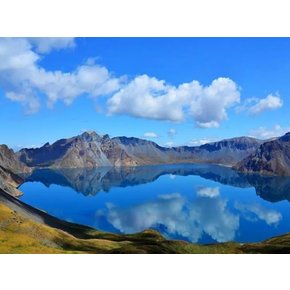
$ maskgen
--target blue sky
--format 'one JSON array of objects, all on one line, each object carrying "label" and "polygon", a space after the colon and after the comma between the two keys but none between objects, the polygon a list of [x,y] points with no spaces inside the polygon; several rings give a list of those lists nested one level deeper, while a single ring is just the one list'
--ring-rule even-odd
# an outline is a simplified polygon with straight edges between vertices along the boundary
[{"label": "blue sky", "polygon": [[101,134],[107,133],[111,136],[133,136],[155,141],[161,145],[196,145],[211,141],[237,136],[247,135],[265,139],[281,135],[290,130],[289,110],[290,106],[290,38],[79,38],[5,39],[1,38],[0,43],[0,124],[1,136],[0,143],[4,143],[15,149],[22,147],[39,146],[48,141],[52,142],[60,138],[77,135],[86,130],[94,130]]}]

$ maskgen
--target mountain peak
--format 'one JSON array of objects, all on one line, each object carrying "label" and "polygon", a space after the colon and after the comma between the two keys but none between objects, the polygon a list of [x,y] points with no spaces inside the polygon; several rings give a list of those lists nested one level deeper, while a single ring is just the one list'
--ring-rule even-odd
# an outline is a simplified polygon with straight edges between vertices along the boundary
[{"label": "mountain peak", "polygon": [[290,140],[290,132],[287,132],[286,134],[279,138],[280,141],[285,142],[289,142]]},{"label": "mountain peak", "polygon": [[87,142],[98,141],[102,138],[94,131],[86,131],[84,132],[80,135],[80,137],[81,139]]}]

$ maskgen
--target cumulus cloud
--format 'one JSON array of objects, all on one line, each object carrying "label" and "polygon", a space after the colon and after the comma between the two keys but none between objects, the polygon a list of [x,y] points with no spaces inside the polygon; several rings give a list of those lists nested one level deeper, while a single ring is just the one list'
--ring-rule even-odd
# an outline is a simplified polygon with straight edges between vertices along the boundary
[{"label": "cumulus cloud", "polygon": [[6,93],[7,98],[13,101],[21,103],[24,106],[26,113],[33,113],[39,110],[41,102],[39,96],[46,97],[46,101],[49,106],[53,106],[56,101],[60,100],[67,104],[71,104],[76,97],[85,94],[95,97],[111,93],[119,89],[120,85],[120,80],[113,77],[107,69],[92,62],[80,66],[71,72],[51,71],[46,70],[39,65],[40,56],[37,52],[48,52],[54,49],[58,49],[74,45],[72,39],[62,39],[8,38],[0,38],[0,86]]},{"label": "cumulus cloud", "polygon": [[211,198],[219,196],[220,192],[219,187],[202,187],[197,190],[197,195],[203,197],[207,197]]},{"label": "cumulus cloud", "polygon": [[243,105],[238,107],[237,107],[236,111],[239,112],[246,111],[250,114],[255,115],[259,114],[267,110],[273,110],[281,108],[283,105],[283,101],[277,93],[277,95],[269,94],[268,96],[262,99],[256,98],[250,98],[246,99]]},{"label": "cumulus cloud", "polygon": [[97,216],[104,218],[117,229],[124,233],[132,233],[139,232],[145,229],[157,227],[161,225],[163,234],[168,237],[178,234],[192,242],[198,242],[204,233],[209,235],[218,242],[224,242],[234,240],[235,234],[239,226],[239,217],[229,212],[227,208],[227,201],[222,199],[217,195],[212,197],[204,196],[198,196],[193,202],[189,202],[186,198],[177,193],[161,195],[154,200],[145,203],[134,205],[128,208],[119,208],[109,203],[106,210],[101,210],[97,212]]},{"label": "cumulus cloud", "polygon": [[266,110],[272,110],[277,109],[282,107],[283,103],[283,102],[279,96],[271,95],[271,94],[266,97],[267,98],[261,99],[254,105],[249,109],[251,114],[258,114],[265,111]]},{"label": "cumulus cloud", "polygon": [[75,43],[74,38],[66,37],[39,37],[37,38],[29,38],[29,42],[34,46],[35,46],[37,52],[42,53],[48,53],[53,50],[74,47]]},{"label": "cumulus cloud", "polygon": [[263,207],[259,204],[256,203],[252,204],[245,204],[237,202],[236,201],[235,208],[241,211],[245,216],[245,218],[252,220],[256,218],[263,221],[269,225],[276,225],[281,221],[282,217],[281,213],[275,210],[269,209]]},{"label": "cumulus cloud", "polygon": [[144,135],[144,137],[149,138],[158,138],[158,135],[154,132],[145,132]]},{"label": "cumulus cloud", "polygon": [[220,123],[227,118],[227,114],[226,110],[236,104],[240,102],[240,93],[238,88],[236,84],[231,79],[227,78],[218,78],[211,83],[208,87],[201,87],[198,93],[192,98],[190,106],[190,110],[191,114],[195,119],[198,126],[204,128],[214,128],[219,127]]},{"label": "cumulus cloud", "polygon": [[184,118],[182,107],[186,97],[180,98],[175,94],[176,89],[162,81],[146,75],[135,77],[130,83],[115,94],[108,101],[108,106],[109,114],[128,114],[136,117],[161,120],[182,121]]},{"label": "cumulus cloud", "polygon": [[250,136],[260,139],[270,139],[275,137],[279,137],[290,131],[290,127],[282,127],[281,125],[277,124],[272,127],[273,128],[260,127],[256,129],[251,130],[249,133]]},{"label": "cumulus cloud", "polygon": [[239,89],[235,83],[228,78],[219,78],[215,80],[207,87],[202,86],[198,81],[194,81],[182,84],[177,87],[167,84],[164,80],[160,80],[146,75],[141,75],[132,80],[129,84],[125,86],[108,100],[108,108],[109,114],[126,114],[137,117],[151,119],[175,121],[183,121],[185,118],[185,110],[189,111],[189,114],[193,117],[196,122],[197,126],[204,128],[218,127],[221,121],[227,119],[227,109],[240,102],[240,94]]},{"label": "cumulus cloud", "polygon": [[[53,50],[69,48],[76,45],[73,38],[0,38],[0,86],[5,92],[8,99],[22,104],[27,114],[37,112],[44,102],[51,108],[56,102],[61,101],[68,105],[72,103],[77,97],[85,95],[96,97],[105,95],[109,96],[107,103],[108,109],[108,114],[124,114],[142,118],[180,122],[190,117],[194,120],[197,126],[201,128],[214,128],[219,127],[221,122],[227,119],[227,110],[240,102],[240,91],[235,82],[228,78],[218,78],[206,87],[195,80],[175,86],[153,77],[143,74],[128,81],[123,77],[114,77],[106,67],[98,65],[93,58],[69,72],[47,70],[40,65],[40,59]],[[275,98],[270,98],[267,102],[268,106],[276,107]],[[176,130],[171,128],[168,133],[171,137],[176,134]],[[263,110],[266,105],[263,102],[257,110]]]}]

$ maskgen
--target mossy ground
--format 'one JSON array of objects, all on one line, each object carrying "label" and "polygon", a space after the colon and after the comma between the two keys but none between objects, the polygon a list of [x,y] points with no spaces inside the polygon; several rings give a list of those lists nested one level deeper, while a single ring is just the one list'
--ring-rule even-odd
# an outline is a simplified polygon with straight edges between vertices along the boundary
[{"label": "mossy ground", "polygon": [[226,243],[211,245],[198,245],[180,241],[173,241],[167,240],[157,232],[152,230],[148,230],[140,233],[129,235],[121,235],[106,233],[80,227],[78,237],[61,230],[34,221],[22,215],[11,209],[6,205],[0,203],[0,253],[45,253],[49,254],[54,253],[219,253],[217,254],[226,253],[290,253],[290,235],[286,235],[269,240],[262,243],[241,245],[236,243]]}]

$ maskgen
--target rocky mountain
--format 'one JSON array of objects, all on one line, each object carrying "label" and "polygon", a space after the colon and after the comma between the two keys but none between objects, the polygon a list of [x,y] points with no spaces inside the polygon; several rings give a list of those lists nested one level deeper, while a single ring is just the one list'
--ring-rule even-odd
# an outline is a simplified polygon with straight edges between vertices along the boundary
[{"label": "rocky mountain", "polygon": [[233,165],[251,154],[256,151],[256,150],[264,141],[249,137],[235,137],[237,138],[226,139],[216,142],[206,144],[199,146],[196,152],[198,156],[200,161],[206,163],[212,163],[228,165]]},{"label": "rocky mountain", "polygon": [[239,137],[206,144],[194,147],[184,146],[170,148],[162,147],[153,142],[136,138],[116,137],[115,139],[124,149],[129,154],[135,158],[140,164],[153,164],[176,163],[186,162],[199,163],[212,163],[228,165],[233,165],[255,151],[263,142],[263,141],[248,137]]},{"label": "rocky mountain", "polygon": [[132,157],[128,155],[126,151],[121,148],[118,143],[111,139],[108,135],[100,136],[94,132],[86,132],[78,136],[67,139],[61,139],[52,144],[46,143],[43,147],[32,149],[23,149],[18,152],[19,160],[31,167],[43,167],[66,168],[91,168],[103,166],[133,166],[138,164]]},{"label": "rocky mountain", "polygon": [[108,135],[101,136],[93,132],[86,132],[78,136],[67,139],[62,139],[52,144],[48,143],[39,148],[27,149],[23,149],[17,153],[20,161],[31,167],[70,168],[92,168],[104,166],[129,166],[178,163],[217,163],[229,165],[233,165],[255,151],[262,142],[253,138],[243,137],[223,140],[218,142],[211,143],[196,147],[182,146],[169,148],[160,146],[153,142],[137,138],[121,137],[110,138]]},{"label": "rocky mountain", "polygon": [[274,140],[263,143],[255,152],[247,157],[237,164],[234,168],[242,172],[253,173],[265,174],[269,175],[290,176],[290,132],[283,136]]},{"label": "rocky mountain", "polygon": [[1,166],[0,167],[0,189],[14,196],[18,196],[22,194],[22,192],[16,188],[23,182],[23,179],[19,176]]},{"label": "rocky mountain", "polygon": [[0,166],[1,166],[6,169],[11,171],[14,173],[24,173],[31,172],[31,169],[28,167],[23,163],[19,161],[18,157],[14,151],[7,146],[5,145],[0,145]]},{"label": "rocky mountain", "polygon": [[16,196],[21,195],[21,192],[16,188],[23,182],[22,178],[15,174],[18,173],[27,173],[31,172],[31,169],[19,161],[16,155],[12,149],[10,149],[5,145],[0,145],[0,189],[1,189],[7,192],[12,195]]}]

